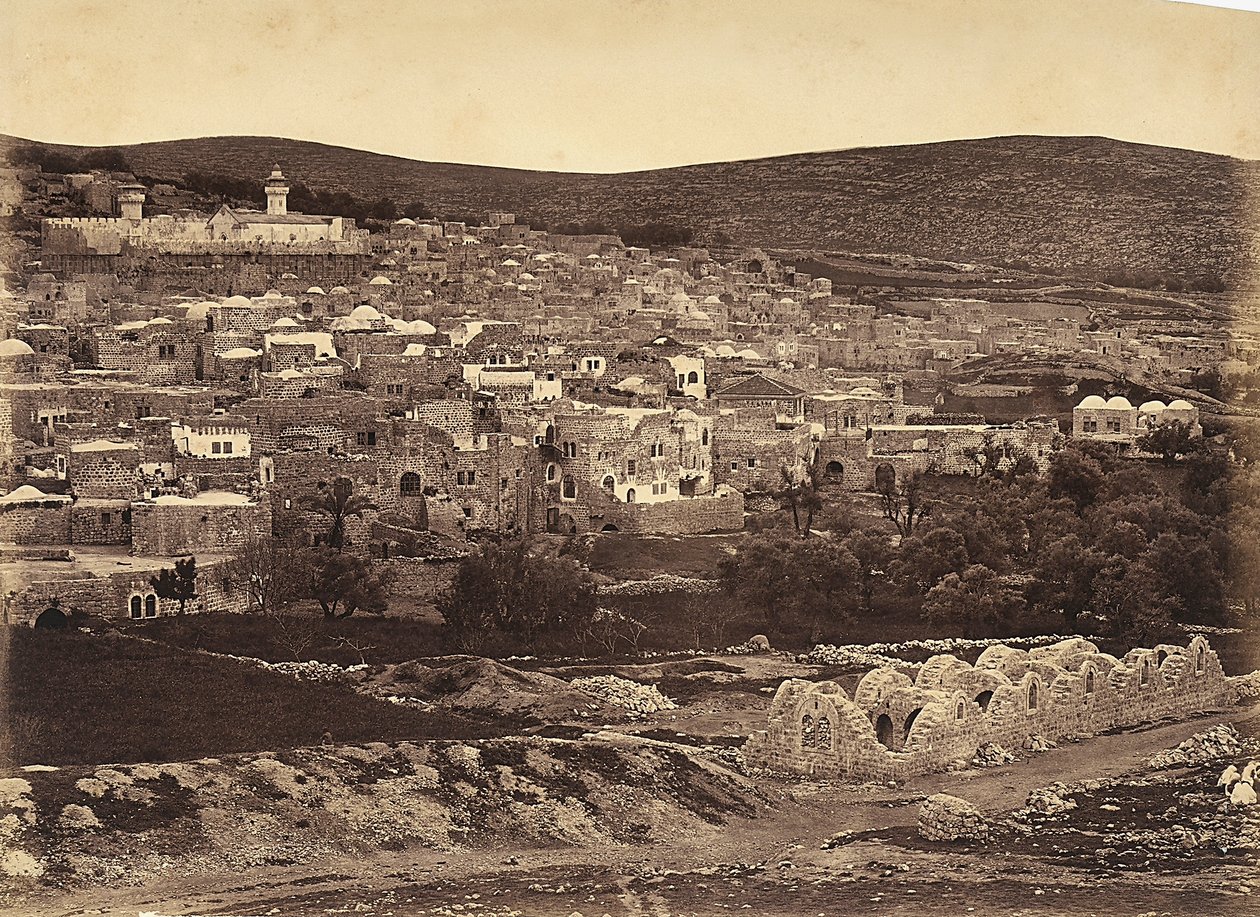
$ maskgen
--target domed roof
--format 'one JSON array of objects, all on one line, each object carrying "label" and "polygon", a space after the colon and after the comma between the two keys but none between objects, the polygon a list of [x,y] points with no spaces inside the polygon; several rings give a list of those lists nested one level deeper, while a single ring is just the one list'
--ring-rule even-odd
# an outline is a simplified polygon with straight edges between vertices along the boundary
[{"label": "domed roof", "polygon": [[679,291],[671,296],[670,302],[683,304],[690,303],[694,300],[687,294],[685,292]]},{"label": "domed roof", "polygon": [[525,272],[520,275],[519,278],[522,281],[531,281],[535,280],[535,276],[531,273]]},{"label": "domed roof", "polygon": [[760,359],[760,355],[754,350],[750,348],[746,348],[738,352],[737,356],[743,359]]},{"label": "domed roof", "polygon": [[261,357],[261,352],[255,349],[247,347],[239,347],[227,350],[219,355],[221,359],[246,359]]},{"label": "domed roof", "polygon": [[394,221],[394,225],[411,226],[418,225],[415,221],[406,217],[404,217]]},{"label": "domed roof", "polygon": [[354,320],[361,321],[370,321],[382,319],[381,313],[373,306],[364,304],[359,306],[352,310],[349,317]]},{"label": "domed roof", "polygon": [[688,318],[689,320],[697,322],[713,322],[708,312],[698,309],[694,309],[689,313]]},{"label": "domed roof", "polygon": [[33,349],[29,344],[19,339],[11,338],[0,342],[0,357],[12,357],[30,355],[34,353]]},{"label": "domed roof", "polygon": [[421,320],[415,320],[408,323],[407,332],[414,334],[431,335],[437,332],[436,327],[427,321]]},{"label": "domed roof", "polygon": [[329,324],[330,331],[347,331],[366,330],[370,327],[368,321],[346,316],[341,316],[333,319]]},{"label": "domed roof", "polygon": [[702,299],[704,304],[721,304],[721,299],[717,295],[711,294]]},{"label": "domed roof", "polygon": [[350,291],[346,287],[339,285],[332,288],[330,292],[332,294],[348,294]]},{"label": "domed roof", "polygon": [[306,290],[306,295],[325,295],[325,291],[319,286],[312,286]]},{"label": "domed roof", "polygon": [[505,260],[501,264],[501,266],[514,267],[519,267],[520,263],[513,259],[510,258]]},{"label": "domed roof", "polygon": [[278,290],[274,289],[268,289],[265,293],[263,297],[265,299],[275,299],[282,298],[282,294]]},{"label": "domed roof", "polygon": [[286,316],[278,319],[274,322],[272,327],[297,327],[299,323],[292,318]]},{"label": "domed roof", "polygon": [[386,277],[379,275],[369,280],[369,285],[392,285],[392,281]]},{"label": "domed roof", "polygon": [[1106,403],[1102,397],[1096,394],[1092,394],[1087,396],[1079,403],[1078,407],[1090,409],[1095,408],[1101,408],[1106,407]]},{"label": "domed roof", "polygon": [[1138,408],[1141,413],[1157,413],[1165,410],[1166,406],[1162,401],[1156,400],[1152,400],[1144,403]]},{"label": "domed roof", "polygon": [[187,320],[198,321],[202,321],[207,317],[209,309],[213,307],[217,307],[218,303],[207,301],[197,303],[188,305],[185,317]]},{"label": "domed roof", "polygon": [[222,305],[232,307],[243,307],[248,308],[253,306],[252,301],[247,297],[240,295],[235,295],[224,299]]},{"label": "domed roof", "polygon": [[735,356],[736,352],[731,345],[724,343],[723,344],[719,344],[715,351],[717,356]]},{"label": "domed roof", "polygon": [[1190,410],[1194,410],[1193,405],[1182,399],[1176,399],[1167,406],[1169,410],[1179,410],[1183,411]]},{"label": "domed roof", "polygon": [[155,317],[147,322],[148,325],[169,325],[173,323],[171,319],[164,317]]},{"label": "domed roof", "polygon": [[1130,401],[1123,396],[1117,395],[1107,400],[1105,405],[1108,409],[1119,410],[1129,410],[1133,407]]}]

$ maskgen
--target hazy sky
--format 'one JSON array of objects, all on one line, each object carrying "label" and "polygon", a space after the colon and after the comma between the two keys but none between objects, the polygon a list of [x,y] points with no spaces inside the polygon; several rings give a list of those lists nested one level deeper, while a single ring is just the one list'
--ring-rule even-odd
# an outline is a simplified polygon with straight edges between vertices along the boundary
[{"label": "hazy sky", "polygon": [[276,135],[327,142],[415,158],[565,170],[614,171],[805,151],[1020,133],[1093,134],[1260,159],[1260,14],[1156,0],[690,0],[440,0],[270,0],[191,2],[109,0],[3,0],[0,9],[0,131],[57,143],[107,144],[225,134]]}]

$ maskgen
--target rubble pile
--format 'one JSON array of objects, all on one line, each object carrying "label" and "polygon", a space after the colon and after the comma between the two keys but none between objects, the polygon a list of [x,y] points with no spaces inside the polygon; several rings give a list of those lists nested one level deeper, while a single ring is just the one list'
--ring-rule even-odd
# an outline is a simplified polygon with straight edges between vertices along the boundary
[{"label": "rubble pile", "polygon": [[600,595],[654,595],[675,592],[685,592],[695,594],[711,594],[720,590],[721,584],[715,580],[681,576],[673,574],[662,573],[645,580],[631,580],[601,585],[597,590]]},{"label": "rubble pile", "polygon": [[727,647],[722,652],[727,655],[752,655],[772,652],[772,648],[766,635],[757,634],[741,644]]},{"label": "rubble pile", "polygon": [[579,677],[570,682],[571,686],[596,697],[612,705],[623,708],[638,714],[647,714],[661,711],[678,709],[678,705],[659,691],[654,685],[646,685],[611,675]]},{"label": "rubble pile", "polygon": [[1037,788],[1030,792],[1025,805],[1025,812],[1039,814],[1045,816],[1055,816],[1078,808],[1078,802],[1065,796],[1069,789],[1062,784],[1056,783],[1046,787]]},{"label": "rubble pile", "polygon": [[1035,734],[1028,737],[1024,744],[1024,749],[1034,752],[1045,752],[1052,748],[1057,747],[1055,742]]},{"label": "rubble pile", "polygon": [[314,660],[309,661],[272,663],[261,660],[250,660],[261,667],[302,679],[319,682],[340,682],[356,680],[359,673],[367,671],[370,667],[365,664],[357,664],[345,667],[332,663],[326,663]]},{"label": "rubble pile", "polygon": [[932,841],[986,840],[989,835],[989,827],[980,811],[967,800],[947,794],[936,794],[924,800],[918,812],[917,829],[920,837]]},{"label": "rubble pile", "polygon": [[905,664],[905,660],[899,657],[912,655],[925,657],[938,654],[957,654],[961,651],[986,648],[1000,643],[1009,646],[1028,646],[1049,645],[1069,638],[1056,635],[978,639],[956,638],[912,640],[895,643],[883,643],[835,645],[820,644],[797,659],[802,663],[825,665],[843,665],[856,664],[877,666]]},{"label": "rubble pile", "polygon": [[1198,765],[1237,756],[1241,753],[1241,744],[1237,731],[1229,724],[1218,724],[1205,732],[1196,734],[1173,748],[1158,753],[1148,761],[1148,766],[1155,769]]},{"label": "rubble pile", "polygon": [[1228,677],[1227,681],[1233,694],[1235,703],[1255,701],[1260,698],[1260,669],[1245,675]]},{"label": "rubble pile", "polygon": [[996,743],[986,743],[979,746],[971,762],[974,767],[997,767],[1016,761],[1016,755]]}]

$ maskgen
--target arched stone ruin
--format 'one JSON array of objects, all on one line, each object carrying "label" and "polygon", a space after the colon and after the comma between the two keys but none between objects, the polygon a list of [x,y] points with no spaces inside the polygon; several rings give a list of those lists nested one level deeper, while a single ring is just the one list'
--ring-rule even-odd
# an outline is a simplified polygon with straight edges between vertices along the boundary
[{"label": "arched stone ruin", "polygon": [[1000,644],[987,648],[972,666],[950,655],[932,656],[913,678],[886,666],[869,671],[857,684],[852,699],[836,682],[789,679],[780,684],[768,715],[767,729],[751,734],[743,753],[750,767],[822,777],[889,780],[942,770],[959,761],[970,761],[980,746],[989,742],[1018,749],[1034,734],[1051,740],[1090,735],[1165,718],[1187,716],[1227,704],[1229,692],[1219,659],[1203,637],[1194,637],[1186,647],[1168,645],[1132,650],[1121,659],[1100,652],[1090,640],[1075,638],[1027,652]]}]

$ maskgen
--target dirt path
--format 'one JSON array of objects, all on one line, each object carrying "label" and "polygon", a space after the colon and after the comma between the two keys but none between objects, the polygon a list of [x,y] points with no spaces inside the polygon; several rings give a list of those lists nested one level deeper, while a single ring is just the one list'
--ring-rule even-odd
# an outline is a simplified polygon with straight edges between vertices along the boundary
[{"label": "dirt path", "polygon": [[81,890],[28,913],[74,915],[156,912],[165,914],[302,915],[360,913],[387,915],[436,914],[615,915],[719,914],[736,909],[764,915],[915,914],[1035,915],[1260,914],[1260,875],[1253,871],[1256,896],[1238,892],[1248,873],[1222,867],[1179,875],[1090,875],[1048,860],[997,849],[915,848],[873,841],[822,852],[820,842],[837,831],[912,828],[921,796],[947,790],[994,814],[1020,807],[1031,789],[1053,783],[1143,773],[1149,756],[1221,721],[1234,723],[1243,734],[1260,734],[1260,706],[1247,710],[1098,737],[1028,757],[1008,767],[928,776],[896,788],[773,781],[767,784],[773,810],[757,818],[736,820],[660,847],[487,849],[449,853],[419,849],[367,859],[341,859],[300,867],[260,868],[247,873],[181,876],[131,889]]}]

